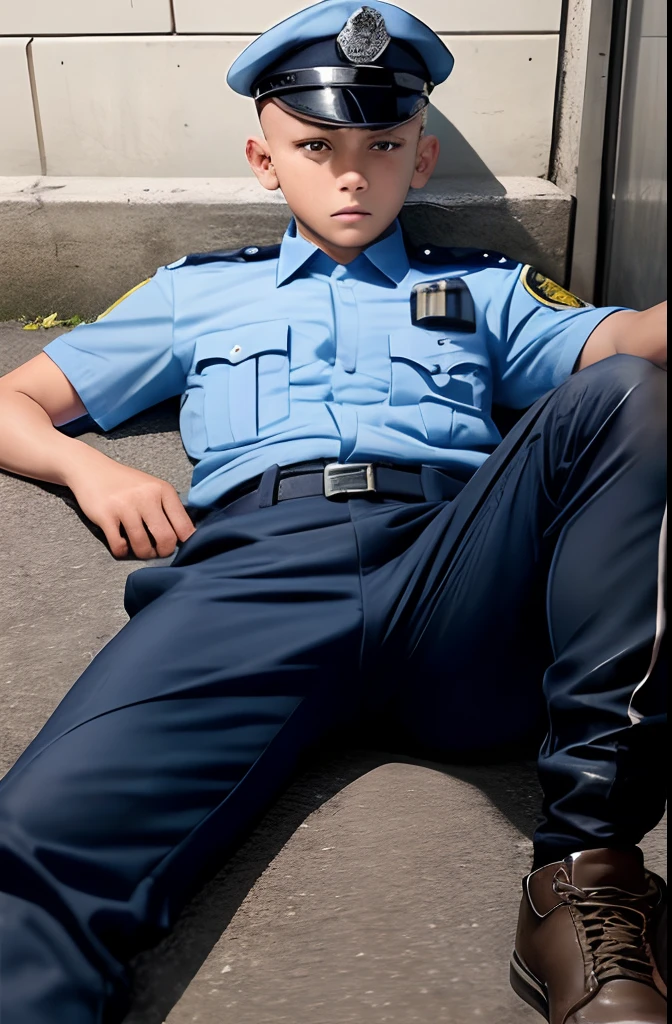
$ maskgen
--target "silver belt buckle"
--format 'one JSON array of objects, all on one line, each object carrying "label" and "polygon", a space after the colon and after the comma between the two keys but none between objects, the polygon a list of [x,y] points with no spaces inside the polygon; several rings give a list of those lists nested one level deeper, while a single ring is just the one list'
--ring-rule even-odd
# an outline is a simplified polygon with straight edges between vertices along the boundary
[{"label": "silver belt buckle", "polygon": [[334,498],[354,496],[359,496],[376,492],[373,464],[345,464],[331,463],[324,468],[324,493],[327,498]]}]

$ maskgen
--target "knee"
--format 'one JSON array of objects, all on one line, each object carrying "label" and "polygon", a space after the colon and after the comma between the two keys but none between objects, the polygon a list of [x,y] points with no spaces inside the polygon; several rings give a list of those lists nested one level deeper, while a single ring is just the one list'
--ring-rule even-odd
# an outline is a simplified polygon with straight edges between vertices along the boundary
[{"label": "knee", "polygon": [[573,375],[570,379],[579,390],[585,390],[622,399],[636,395],[638,402],[646,401],[651,417],[658,412],[664,414],[666,410],[667,390],[667,375],[665,371],[647,359],[632,355],[618,354],[602,360]]},{"label": "knee", "polygon": [[646,359],[629,355],[615,355],[600,361],[573,375],[558,390],[559,408],[563,413],[578,417],[577,423],[593,437],[595,430],[611,421],[613,427],[618,422],[628,447],[653,449],[664,453],[666,432],[667,388],[667,372]]}]

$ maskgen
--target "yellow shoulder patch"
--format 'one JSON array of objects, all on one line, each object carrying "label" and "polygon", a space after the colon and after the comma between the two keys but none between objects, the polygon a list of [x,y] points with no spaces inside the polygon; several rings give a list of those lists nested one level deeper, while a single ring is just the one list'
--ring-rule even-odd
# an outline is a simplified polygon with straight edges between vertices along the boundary
[{"label": "yellow shoulder patch", "polygon": [[585,308],[588,304],[549,278],[537,271],[531,265],[525,265],[521,271],[520,280],[527,292],[542,304],[552,308],[560,309],[565,308]]},{"label": "yellow shoulder patch", "polygon": [[152,279],[148,278],[133,287],[125,293],[96,318],[96,323],[105,317],[121,303],[132,294],[145,285]]}]

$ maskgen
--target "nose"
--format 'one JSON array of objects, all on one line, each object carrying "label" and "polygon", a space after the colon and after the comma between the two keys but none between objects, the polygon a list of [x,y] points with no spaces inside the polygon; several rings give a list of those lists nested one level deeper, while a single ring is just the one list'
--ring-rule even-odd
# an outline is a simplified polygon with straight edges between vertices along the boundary
[{"label": "nose", "polygon": [[366,179],[360,172],[353,170],[349,170],[339,176],[338,189],[343,193],[356,193],[362,191],[368,190],[368,183]]}]

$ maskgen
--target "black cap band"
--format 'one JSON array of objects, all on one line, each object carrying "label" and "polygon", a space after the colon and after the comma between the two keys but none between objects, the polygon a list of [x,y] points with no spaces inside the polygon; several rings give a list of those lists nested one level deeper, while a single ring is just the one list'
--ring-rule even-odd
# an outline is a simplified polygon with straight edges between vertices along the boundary
[{"label": "black cap band", "polygon": [[408,72],[399,72],[373,66],[361,66],[357,67],[321,67],[306,69],[295,69],[278,72],[264,76],[255,83],[252,89],[252,96],[257,101],[273,96],[280,96],[289,92],[310,89],[366,87],[397,89],[428,96],[434,86],[419,77]]}]

